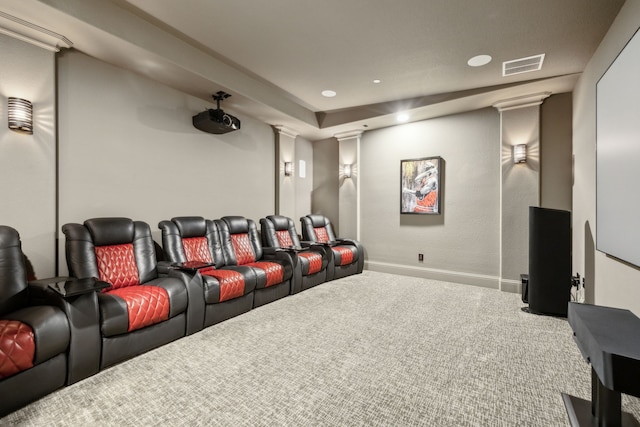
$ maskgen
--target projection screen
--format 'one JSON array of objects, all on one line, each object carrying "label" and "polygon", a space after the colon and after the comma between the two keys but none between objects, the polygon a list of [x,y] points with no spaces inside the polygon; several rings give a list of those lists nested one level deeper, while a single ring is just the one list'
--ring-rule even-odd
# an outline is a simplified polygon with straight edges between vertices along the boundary
[{"label": "projection screen", "polygon": [[597,128],[596,135],[596,244],[598,250],[636,266],[640,266],[640,37],[637,31],[598,82],[596,97]]}]

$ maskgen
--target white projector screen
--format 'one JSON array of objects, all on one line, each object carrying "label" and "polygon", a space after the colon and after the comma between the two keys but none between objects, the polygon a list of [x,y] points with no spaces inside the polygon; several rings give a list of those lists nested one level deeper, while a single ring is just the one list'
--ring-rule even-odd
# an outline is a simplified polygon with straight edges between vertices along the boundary
[{"label": "white projector screen", "polygon": [[597,117],[596,194],[596,240],[597,249],[609,255],[640,267],[640,36],[636,33],[597,83],[596,106]]}]

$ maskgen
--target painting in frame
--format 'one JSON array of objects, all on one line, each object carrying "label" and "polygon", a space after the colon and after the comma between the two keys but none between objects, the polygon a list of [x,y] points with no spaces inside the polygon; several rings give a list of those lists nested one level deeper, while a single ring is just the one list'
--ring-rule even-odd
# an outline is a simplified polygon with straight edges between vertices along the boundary
[{"label": "painting in frame", "polygon": [[401,160],[401,214],[441,214],[441,170],[443,161],[440,156],[415,159]]}]

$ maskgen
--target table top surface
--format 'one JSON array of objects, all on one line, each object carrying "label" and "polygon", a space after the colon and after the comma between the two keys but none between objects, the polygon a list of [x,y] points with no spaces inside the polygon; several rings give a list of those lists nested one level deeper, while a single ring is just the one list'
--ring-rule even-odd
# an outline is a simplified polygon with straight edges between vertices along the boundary
[{"label": "table top surface", "polygon": [[64,297],[71,297],[103,289],[112,286],[108,283],[94,278],[68,278],[65,280],[61,280],[47,284],[50,288]]},{"label": "table top surface", "polygon": [[624,388],[625,392],[635,395],[640,392],[640,384],[630,386],[627,380],[628,376],[634,376],[640,373],[640,319],[628,310],[570,302],[568,309],[568,321],[574,332],[575,340],[583,355],[591,365],[604,385],[611,389]]},{"label": "table top surface", "polygon": [[[580,340],[591,340],[598,345],[600,350],[607,353],[620,355],[634,359],[640,360],[640,319],[628,310],[587,304],[569,303],[569,322],[576,334],[576,338]],[[579,335],[580,330],[583,334]]]}]

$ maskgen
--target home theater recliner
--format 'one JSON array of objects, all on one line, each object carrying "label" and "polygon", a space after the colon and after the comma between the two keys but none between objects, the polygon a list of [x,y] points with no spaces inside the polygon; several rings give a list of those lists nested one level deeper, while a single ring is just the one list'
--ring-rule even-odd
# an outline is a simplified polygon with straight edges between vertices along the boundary
[{"label": "home theater recliner", "polygon": [[287,217],[275,215],[271,215],[260,220],[263,247],[272,248],[276,250],[286,250],[292,252],[295,265],[294,270],[295,279],[291,291],[292,294],[302,291],[327,281],[327,270],[331,255],[329,250],[325,247],[321,245],[311,245],[305,242],[304,249],[298,237],[293,220]]},{"label": "home theater recliner", "polygon": [[328,280],[338,279],[349,275],[362,273],[364,266],[364,253],[362,245],[356,240],[350,239],[336,238],[332,225],[328,218],[322,215],[311,214],[301,218],[303,240],[312,243],[319,243],[330,247],[332,256],[329,267],[328,276]]},{"label": "home theater recliner", "polygon": [[82,224],[65,224],[62,228],[66,238],[66,258],[70,275],[76,278],[97,278],[110,284],[109,288],[96,293],[95,310],[99,315],[99,323],[93,329],[99,343],[95,348],[85,350],[86,353],[96,353],[100,355],[100,370],[184,336],[188,323],[189,310],[186,274],[182,276],[177,273],[159,278],[154,244],[148,224],[126,218],[96,218],[87,220]]},{"label": "home theater recliner", "polygon": [[[73,384],[113,365],[222,321],[335,278],[329,271],[335,262],[333,252],[328,249],[333,242],[317,244],[300,240],[291,219],[274,214],[260,220],[263,230],[259,230],[253,220],[238,216],[226,216],[212,221],[196,216],[175,217],[157,224],[162,233],[162,247],[154,243],[148,223],[118,217],[96,218],[64,225],[66,263],[71,277],[58,277],[27,282],[25,263],[18,232],[10,227],[0,225],[0,395],[0,418],[66,385]],[[344,275],[359,272],[358,263],[363,257],[360,244],[353,245],[353,266],[340,272]],[[341,239],[341,245],[350,245],[349,241]]]},{"label": "home theater recliner", "polygon": [[33,300],[26,278],[26,272],[19,234],[15,229],[7,226],[0,226],[0,397],[0,418],[4,415],[65,385],[67,373],[68,358],[67,354],[70,338],[68,321],[63,311],[53,305],[41,305]]}]

